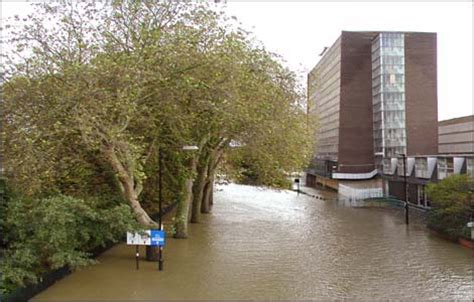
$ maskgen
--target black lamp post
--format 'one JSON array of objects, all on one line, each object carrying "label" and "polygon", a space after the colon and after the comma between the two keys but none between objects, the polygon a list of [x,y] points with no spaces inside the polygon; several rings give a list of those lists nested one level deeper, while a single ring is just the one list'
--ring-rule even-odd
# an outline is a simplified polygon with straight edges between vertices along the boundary
[{"label": "black lamp post", "polygon": [[399,154],[403,159],[403,165],[404,183],[404,192],[405,210],[405,222],[408,226],[409,222],[409,215],[408,196],[407,176],[406,165],[406,155],[404,154]]},{"label": "black lamp post", "polygon": [[[159,228],[162,232],[163,229],[162,218],[163,211],[162,213],[162,176],[163,158],[163,154],[162,149],[160,146],[158,152],[159,153],[158,170],[159,170],[158,175],[159,200]],[[158,270],[161,271],[163,270],[163,247],[159,245],[158,256]]]}]

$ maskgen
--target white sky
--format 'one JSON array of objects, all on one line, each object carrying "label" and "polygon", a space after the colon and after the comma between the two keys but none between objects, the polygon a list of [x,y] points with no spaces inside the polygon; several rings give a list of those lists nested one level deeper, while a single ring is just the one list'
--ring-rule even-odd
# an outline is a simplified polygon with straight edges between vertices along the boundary
[{"label": "white sky", "polygon": [[[262,41],[268,49],[281,55],[287,62],[287,66],[296,72],[301,79],[306,79],[306,73],[314,67],[320,58],[318,55],[325,46],[331,46],[342,30],[355,31],[417,31],[438,32],[438,116],[440,120],[474,114],[472,68],[473,70],[473,26],[472,22],[473,10],[473,2],[329,2],[235,1],[228,1],[225,5],[228,13],[237,17],[244,28],[252,31],[257,39]],[[23,1],[3,1],[1,14],[2,19],[15,14],[22,16],[30,12],[29,4]]]}]

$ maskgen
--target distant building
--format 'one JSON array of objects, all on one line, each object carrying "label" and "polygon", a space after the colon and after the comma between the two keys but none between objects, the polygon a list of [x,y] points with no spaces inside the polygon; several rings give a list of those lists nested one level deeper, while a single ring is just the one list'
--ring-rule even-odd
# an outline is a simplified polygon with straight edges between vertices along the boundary
[{"label": "distant building", "polygon": [[[474,153],[471,154],[443,155],[429,155],[408,157],[406,160],[406,167],[407,186],[408,192],[407,196],[408,202],[424,207],[430,207],[431,205],[426,193],[426,185],[433,182],[437,182],[451,175],[458,174],[466,174],[474,179]],[[403,159],[395,157],[389,158],[383,160],[383,169],[381,173],[383,181],[384,195],[394,197],[400,200],[404,200],[405,189],[404,184],[404,174]]]},{"label": "distant building", "polygon": [[[429,207],[430,203],[426,195],[425,189],[427,184],[439,181],[453,174],[466,174],[474,179],[474,116],[471,115],[439,122],[439,147],[438,145],[439,154],[408,157],[406,162],[408,194],[407,198],[409,202],[425,207]],[[404,189],[403,162],[401,158],[386,158],[383,162],[383,167],[381,174],[383,180],[384,192],[384,196],[391,196],[401,200],[404,200]]]},{"label": "distant building", "polygon": [[[389,32],[344,32],[326,52],[318,63],[308,75],[308,113],[318,116],[319,124],[316,134],[317,141],[314,152],[315,156],[307,172],[307,184],[320,183],[336,189],[344,188],[345,193],[354,181],[366,181],[364,187],[374,195],[381,194],[380,181],[368,181],[376,176],[382,167],[382,159],[400,154],[415,155],[436,154],[438,149],[437,94],[437,39],[435,33]],[[360,189],[360,182],[356,187]]]},{"label": "distant building", "polygon": [[438,131],[439,134],[438,139],[439,142],[438,149],[439,154],[453,154],[474,153],[474,115],[473,115],[441,121],[440,120]]}]

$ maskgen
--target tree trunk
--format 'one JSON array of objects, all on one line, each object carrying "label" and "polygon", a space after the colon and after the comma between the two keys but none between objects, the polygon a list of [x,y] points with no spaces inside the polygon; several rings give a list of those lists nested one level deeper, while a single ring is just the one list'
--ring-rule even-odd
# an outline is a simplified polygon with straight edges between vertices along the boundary
[{"label": "tree trunk", "polygon": [[[139,202],[137,197],[132,194],[127,197],[127,198],[138,221],[138,222],[144,226],[154,228],[159,228],[158,223],[152,220],[146,212],[141,206]],[[128,195],[127,193],[126,196]]]},{"label": "tree trunk", "polygon": [[212,208],[213,202],[214,181],[215,177],[215,173],[216,169],[222,158],[223,152],[223,148],[218,148],[214,153],[209,162],[208,170],[208,174],[203,199],[203,204],[201,208],[202,213],[210,213]]},{"label": "tree trunk", "polygon": [[215,179],[213,175],[210,185],[209,198],[210,211],[211,209],[212,211],[213,204],[214,204],[213,200],[214,184]]},{"label": "tree trunk", "polygon": [[202,200],[201,212],[204,213],[210,213],[212,209],[213,201],[214,180],[214,170],[208,177],[204,190],[203,201]]},{"label": "tree trunk", "polygon": [[191,159],[191,169],[189,178],[184,182],[184,196],[178,203],[176,212],[174,225],[175,229],[175,233],[174,237],[177,238],[183,239],[188,237],[188,219],[191,201],[192,201],[193,176],[196,167],[196,163],[195,159]]},{"label": "tree trunk", "polygon": [[139,203],[137,191],[141,191],[141,185],[139,184],[135,185],[135,180],[133,175],[133,171],[128,171],[122,163],[118,158],[116,154],[113,146],[108,146],[105,150],[106,159],[112,167],[114,171],[117,175],[121,188],[122,193],[127,201],[128,201],[137,220],[141,224],[146,227],[158,228],[158,224],[149,217],[149,216]]},{"label": "tree trunk", "polygon": [[159,247],[155,246],[146,246],[146,248],[145,259],[148,261],[153,261],[155,262],[159,260]]},{"label": "tree trunk", "polygon": [[203,191],[203,194],[201,206],[201,213],[207,214],[205,213],[210,213],[210,190],[212,190],[211,180],[208,177],[205,183]]},{"label": "tree trunk", "polygon": [[207,175],[205,180],[205,184],[203,189],[203,193],[201,207],[201,213],[210,213],[210,201],[209,203],[210,195],[210,190],[212,190],[212,184],[211,180],[213,176],[215,168],[214,166],[216,161],[216,156],[217,152],[214,150],[211,154],[208,161],[207,170]]},{"label": "tree trunk", "polygon": [[205,153],[198,164],[197,171],[197,175],[193,185],[193,197],[191,217],[191,223],[199,223],[200,219],[201,209],[201,204],[203,195],[203,191],[207,174],[208,167],[209,161],[209,154]]}]

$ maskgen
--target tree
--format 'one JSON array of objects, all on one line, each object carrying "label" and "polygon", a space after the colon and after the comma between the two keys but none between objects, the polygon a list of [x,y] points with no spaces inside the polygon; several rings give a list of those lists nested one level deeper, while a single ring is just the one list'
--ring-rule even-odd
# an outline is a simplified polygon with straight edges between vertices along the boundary
[{"label": "tree", "polygon": [[[171,89],[156,90],[170,85],[183,72],[173,67],[173,54],[180,43],[175,43],[171,20],[178,15],[183,8],[181,4],[170,2],[156,4],[121,1],[114,1],[110,7],[104,7],[97,21],[97,4],[64,1],[56,4],[44,3],[39,5],[39,13],[30,18],[31,23],[20,32],[14,33],[17,49],[23,50],[27,41],[33,45],[33,54],[17,64],[13,59],[9,61],[13,68],[4,86],[7,117],[6,138],[11,154],[30,150],[27,162],[14,159],[8,163],[20,182],[30,189],[31,194],[44,188],[46,183],[51,184],[51,178],[30,187],[27,177],[29,170],[45,158],[50,158],[59,146],[66,141],[71,146],[96,157],[96,161],[105,162],[113,172],[122,195],[130,204],[139,222],[146,226],[157,226],[143,209],[139,200],[145,178],[144,167],[156,148],[162,119],[170,117],[168,106],[174,105],[159,98],[169,93]],[[40,178],[50,175],[55,165],[47,160],[44,169],[36,173]],[[56,20],[54,32],[48,26],[46,20]],[[39,140],[46,148],[35,148]]]},{"label": "tree", "polygon": [[[223,14],[210,9],[207,4],[172,1],[150,2],[117,0],[104,3],[67,1],[40,3],[36,15],[31,16],[23,29],[11,32],[13,51],[7,58],[8,69],[3,82],[4,89],[6,165],[12,173],[12,180],[30,196],[62,193],[79,197],[93,195],[98,191],[126,199],[140,224],[149,227],[158,227],[150,216],[156,209],[157,192],[156,183],[158,149],[166,150],[167,167],[164,192],[169,204],[178,201],[174,225],[177,237],[187,237],[187,221],[199,222],[200,212],[210,212],[212,185],[216,170],[223,161],[240,176],[242,166],[251,167],[257,176],[257,184],[281,185],[288,172],[299,169],[306,160],[310,138],[302,105],[303,99],[294,74],[283,68],[278,58],[256,43],[249,33],[231,25]],[[197,144],[200,150],[193,155],[178,153],[179,146]],[[243,145],[238,152],[230,151],[229,144],[233,140]]]},{"label": "tree", "polygon": [[466,225],[474,216],[474,180],[467,175],[462,174],[449,176],[438,183],[432,183],[427,186],[427,193],[433,207],[429,213],[429,220],[428,225],[435,230],[439,231],[448,235],[455,240],[461,236],[469,238],[469,231]]}]

